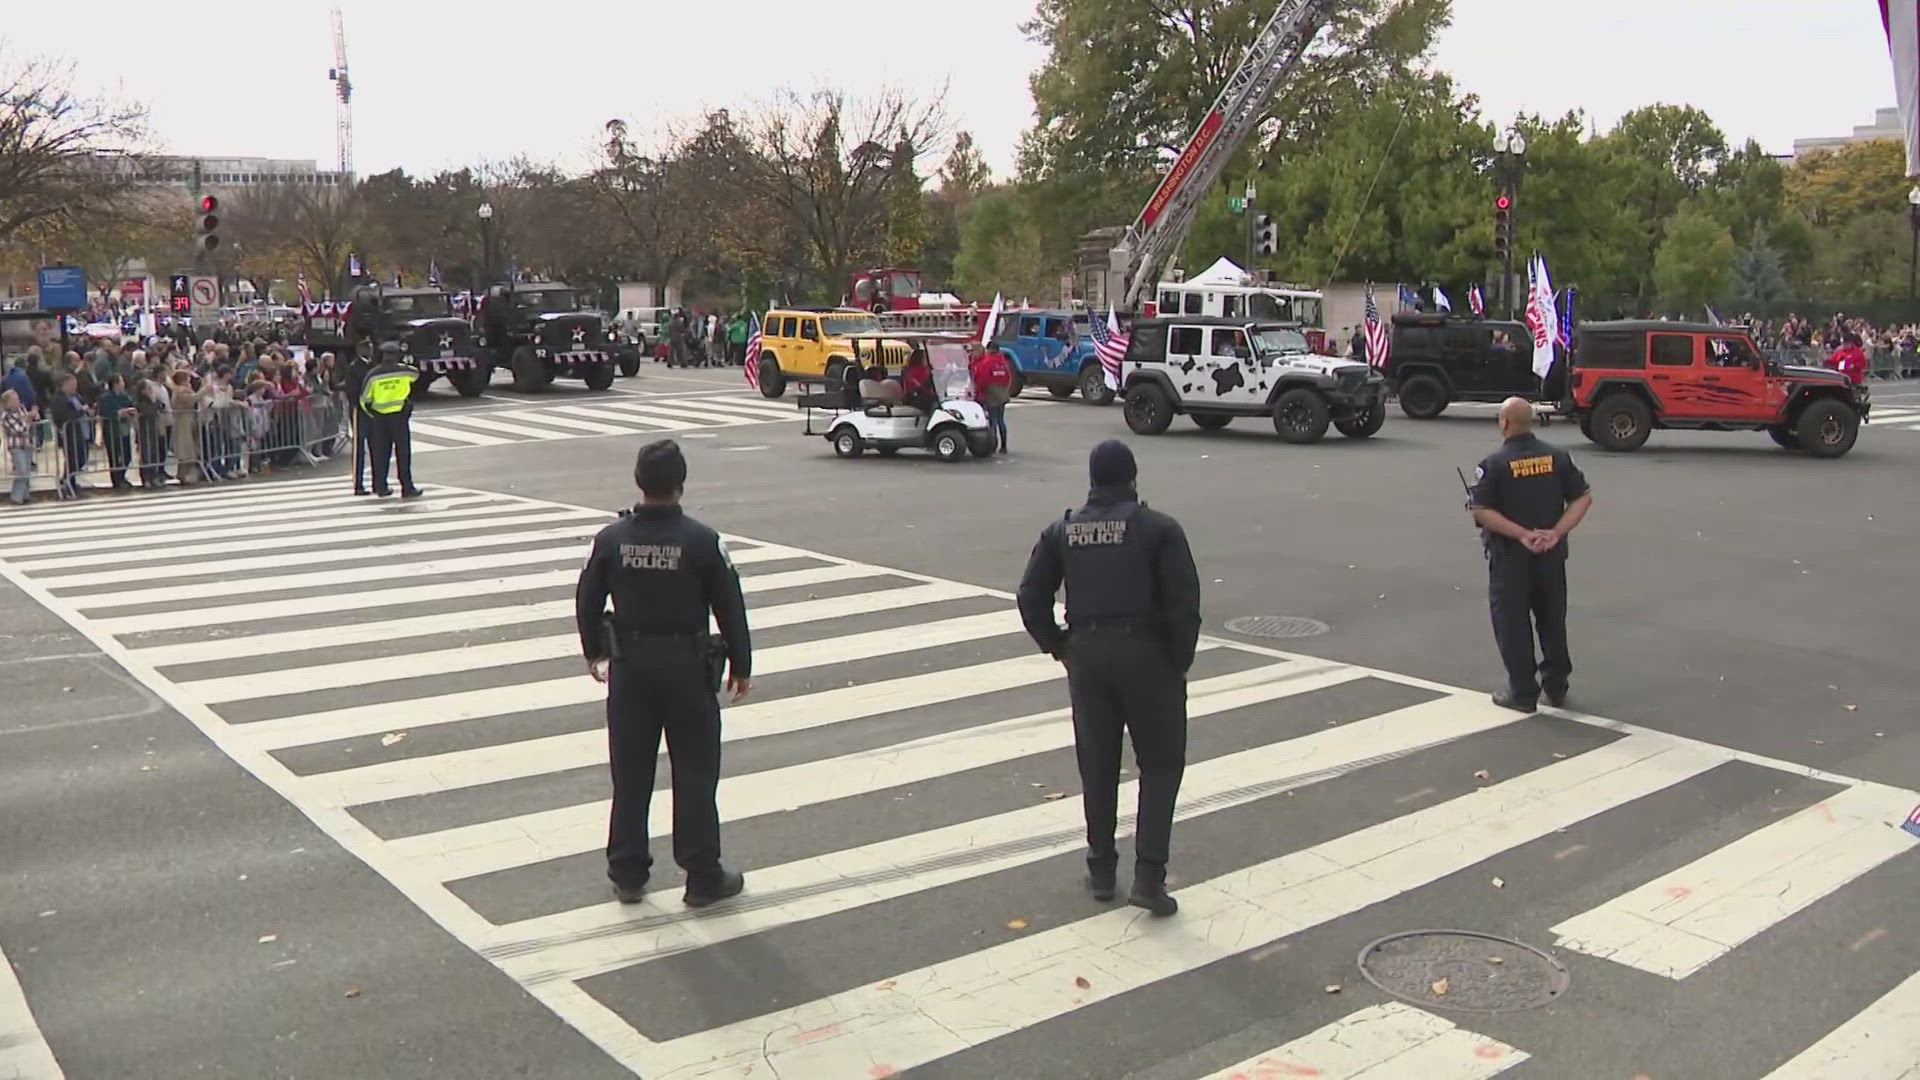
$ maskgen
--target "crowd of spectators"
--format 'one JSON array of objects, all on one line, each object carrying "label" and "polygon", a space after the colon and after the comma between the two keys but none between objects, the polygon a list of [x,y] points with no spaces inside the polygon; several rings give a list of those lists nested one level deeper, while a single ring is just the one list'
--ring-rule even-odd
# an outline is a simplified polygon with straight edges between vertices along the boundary
[{"label": "crowd of spectators", "polygon": [[38,342],[8,360],[0,384],[12,502],[26,501],[35,475],[49,479],[61,498],[80,497],[99,487],[86,481],[104,471],[108,490],[157,489],[169,483],[187,485],[273,471],[333,455],[341,442],[343,374],[331,352],[315,356],[267,337],[218,333],[197,344],[159,335],[144,342],[109,338],[88,341],[63,353]]}]

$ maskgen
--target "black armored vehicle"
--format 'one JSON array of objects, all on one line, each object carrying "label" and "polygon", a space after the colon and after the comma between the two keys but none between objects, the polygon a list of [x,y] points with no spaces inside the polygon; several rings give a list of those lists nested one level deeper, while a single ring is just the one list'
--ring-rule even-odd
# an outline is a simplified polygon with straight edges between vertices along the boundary
[{"label": "black armored vehicle", "polygon": [[479,305],[473,321],[479,336],[478,352],[490,366],[510,370],[515,391],[534,392],[544,388],[557,378],[580,378],[592,390],[609,389],[615,377],[615,357],[608,327],[600,314],[583,305],[576,290],[562,282],[522,282],[490,286]]}]

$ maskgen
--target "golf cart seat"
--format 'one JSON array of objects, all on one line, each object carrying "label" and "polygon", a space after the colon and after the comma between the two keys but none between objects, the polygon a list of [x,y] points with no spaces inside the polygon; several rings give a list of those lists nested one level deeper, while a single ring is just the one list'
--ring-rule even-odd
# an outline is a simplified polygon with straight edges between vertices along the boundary
[{"label": "golf cart seat", "polygon": [[882,381],[862,378],[858,385],[861,401],[867,416],[916,417],[922,415],[919,409],[903,403],[903,393],[898,383],[891,380]]}]

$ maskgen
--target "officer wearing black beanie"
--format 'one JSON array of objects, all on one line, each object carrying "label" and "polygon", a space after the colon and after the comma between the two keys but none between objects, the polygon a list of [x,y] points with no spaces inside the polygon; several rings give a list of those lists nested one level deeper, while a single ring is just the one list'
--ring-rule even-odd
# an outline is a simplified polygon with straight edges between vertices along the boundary
[{"label": "officer wearing black beanie", "polygon": [[[1041,649],[1067,666],[1089,847],[1087,887],[1097,900],[1108,901],[1115,894],[1118,858],[1115,841],[1122,730],[1131,736],[1140,777],[1134,879],[1128,902],[1163,917],[1176,913],[1178,904],[1164,889],[1173,811],[1184,768],[1187,723],[1185,677],[1195,655],[1201,620],[1199,578],[1183,531],[1177,521],[1140,503],[1135,487],[1137,469],[1130,448],[1116,439],[1096,445],[1088,460],[1092,489],[1085,505],[1046,527],[1032,554],[1018,589],[1018,604],[1025,627]],[[1055,596],[1064,581],[1068,628],[1058,627],[1053,614]]]},{"label": "officer wearing black beanie", "polygon": [[[721,751],[719,692],[723,660],[732,702],[743,700],[750,688],[751,647],[740,580],[716,531],[685,515],[679,503],[687,473],[686,461],[676,443],[665,439],[642,448],[634,471],[643,501],[597,534],[576,588],[576,621],[590,675],[609,684],[608,723],[613,794],[607,858],[609,878],[621,903],[639,903],[650,874],[650,803],[663,731],[672,760],[674,857],[687,876],[683,902],[697,908],[741,893],[744,876],[722,867],[716,795]],[[709,612],[722,633],[718,641],[709,634]]]}]

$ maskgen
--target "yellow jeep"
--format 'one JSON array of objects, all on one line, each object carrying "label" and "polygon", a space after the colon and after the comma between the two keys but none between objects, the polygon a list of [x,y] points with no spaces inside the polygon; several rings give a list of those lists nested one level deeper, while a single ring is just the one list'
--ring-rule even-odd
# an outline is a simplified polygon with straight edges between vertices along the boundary
[{"label": "yellow jeep", "polygon": [[[748,357],[747,362],[758,364],[758,387],[766,398],[782,398],[788,381],[841,383],[844,369],[852,364],[854,353],[847,335],[875,333],[880,329],[877,319],[868,312],[851,308],[787,308],[768,310],[762,321],[762,338],[758,357]],[[903,366],[908,358],[907,346],[888,344],[883,352],[888,367]]]}]

